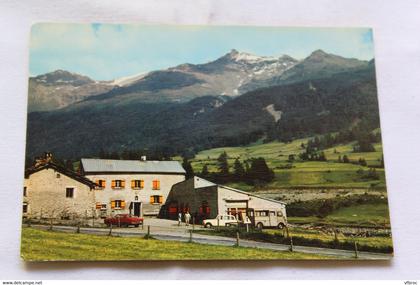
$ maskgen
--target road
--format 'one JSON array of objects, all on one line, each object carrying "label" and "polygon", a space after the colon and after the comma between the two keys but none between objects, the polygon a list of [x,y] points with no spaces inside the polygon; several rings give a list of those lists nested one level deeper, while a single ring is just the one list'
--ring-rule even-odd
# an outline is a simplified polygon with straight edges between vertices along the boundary
[{"label": "road", "polygon": [[[176,222],[167,220],[150,219],[145,221],[145,226],[137,228],[112,228],[112,236],[138,236],[142,237],[147,234],[147,228],[150,227],[150,233],[153,238],[160,240],[165,240],[185,242],[190,241],[190,232],[192,226],[187,227],[184,225],[178,226]],[[293,251],[296,252],[333,256],[342,259],[354,259],[356,255],[354,251],[336,249],[322,248],[303,246],[293,246]],[[236,239],[234,238],[192,233],[192,241],[196,243],[229,246],[236,245]],[[242,247],[267,249],[281,251],[290,251],[290,246],[288,245],[240,239],[239,244]],[[358,251],[358,259],[383,260],[389,260],[393,255],[387,254],[366,252]],[[107,228],[93,228],[83,227],[79,229],[81,233],[100,235],[108,235],[111,229]],[[64,226],[54,225],[54,231],[69,232],[76,232],[75,226]],[[48,229],[49,225],[32,225],[32,227],[42,229]],[[199,227],[200,231],[204,228]]]}]

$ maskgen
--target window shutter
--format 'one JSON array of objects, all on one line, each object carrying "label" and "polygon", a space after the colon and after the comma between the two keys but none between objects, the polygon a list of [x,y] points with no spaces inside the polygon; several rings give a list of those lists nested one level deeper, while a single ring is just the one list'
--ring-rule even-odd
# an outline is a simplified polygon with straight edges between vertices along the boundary
[{"label": "window shutter", "polygon": [[158,179],[157,184],[157,189],[160,189],[160,181]]},{"label": "window shutter", "polygon": [[121,209],[124,209],[126,205],[125,201],[123,199],[121,202]]},{"label": "window shutter", "polygon": [[152,196],[150,196],[150,203],[153,204],[154,202],[154,197]]},{"label": "window shutter", "polygon": [[125,180],[121,180],[121,187],[124,188],[125,188]]},{"label": "window shutter", "polygon": [[112,180],[111,187],[114,188],[115,188],[116,183],[115,180]]},{"label": "window shutter", "polygon": [[131,188],[134,189],[135,187],[135,180],[131,180]]},{"label": "window shutter", "polygon": [[115,207],[115,201],[111,201],[111,208],[114,209]]},{"label": "window shutter", "polygon": [[96,205],[96,209],[101,209],[101,203],[97,202]]},{"label": "window shutter", "polygon": [[95,180],[95,184],[99,186],[99,187],[103,186],[100,184],[100,180]]},{"label": "window shutter", "polygon": [[158,201],[161,205],[163,202],[163,196],[159,196]]},{"label": "window shutter", "polygon": [[140,188],[144,188],[144,180],[140,180]]}]

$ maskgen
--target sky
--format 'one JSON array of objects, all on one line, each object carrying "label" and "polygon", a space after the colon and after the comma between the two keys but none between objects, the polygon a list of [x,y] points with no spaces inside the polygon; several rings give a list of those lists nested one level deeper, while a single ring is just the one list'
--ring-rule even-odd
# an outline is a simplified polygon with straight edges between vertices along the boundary
[{"label": "sky", "polygon": [[228,53],[231,49],[263,56],[280,56],[285,54],[301,60],[315,50],[321,49],[326,52],[348,57],[369,60],[374,57],[372,31],[368,28],[290,28],[239,26],[187,26],[165,25],[113,24],[78,24],[56,23],[39,23],[32,26],[30,45],[30,75],[34,76],[61,69],[85,75],[97,80],[109,80],[174,66],[185,63],[205,63],[216,59]]}]

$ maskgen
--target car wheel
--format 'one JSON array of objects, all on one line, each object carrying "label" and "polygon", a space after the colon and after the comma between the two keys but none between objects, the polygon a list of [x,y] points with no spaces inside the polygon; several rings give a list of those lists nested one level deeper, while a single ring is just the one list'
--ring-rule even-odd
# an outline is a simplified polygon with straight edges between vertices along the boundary
[{"label": "car wheel", "polygon": [[282,229],[286,226],[282,223],[279,223],[277,227],[279,228],[277,229]]},{"label": "car wheel", "polygon": [[206,225],[205,223],[205,228],[212,228],[212,224],[211,223],[207,223]]},{"label": "car wheel", "polygon": [[262,230],[263,228],[263,224],[262,223],[258,223],[256,226],[256,227],[258,230]]}]

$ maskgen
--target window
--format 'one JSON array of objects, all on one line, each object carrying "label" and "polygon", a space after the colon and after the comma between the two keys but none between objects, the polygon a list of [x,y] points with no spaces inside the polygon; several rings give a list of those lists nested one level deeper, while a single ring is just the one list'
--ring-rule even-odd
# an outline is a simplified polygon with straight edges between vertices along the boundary
[{"label": "window", "polygon": [[125,201],[123,200],[115,200],[111,201],[111,208],[114,209],[124,209],[125,207]]},{"label": "window", "polygon": [[28,204],[27,203],[23,203],[23,213],[27,213],[28,211]]},{"label": "window", "polygon": [[143,189],[144,187],[144,180],[133,180],[132,179],[131,184],[132,189]]},{"label": "window", "polygon": [[111,187],[114,189],[120,189],[125,187],[125,180],[112,180]]},{"label": "window", "polygon": [[268,216],[268,213],[265,211],[256,211],[255,214],[256,216],[260,216],[263,217]]},{"label": "window", "polygon": [[66,187],[66,198],[73,198],[74,196],[74,188],[72,188],[68,187],[67,189]]},{"label": "window", "polygon": [[154,196],[150,196],[150,203],[153,204],[162,204],[163,202],[163,196],[157,195],[152,195]]},{"label": "window", "polygon": [[100,180],[96,180],[96,184],[98,185],[98,188],[102,188],[101,189],[106,187],[106,181],[102,179],[98,179]]},{"label": "window", "polygon": [[153,180],[152,189],[155,190],[159,190],[160,188],[160,181],[158,180]]},{"label": "window", "polygon": [[26,185],[23,189],[23,196],[26,197],[27,195],[27,189]]}]

